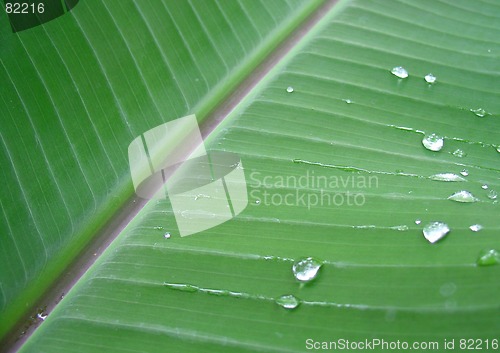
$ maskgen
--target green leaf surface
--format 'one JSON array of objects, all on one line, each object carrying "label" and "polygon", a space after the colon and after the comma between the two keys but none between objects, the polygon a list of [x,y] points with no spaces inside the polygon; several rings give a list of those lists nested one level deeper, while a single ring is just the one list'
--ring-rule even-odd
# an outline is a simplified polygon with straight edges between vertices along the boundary
[{"label": "green leaf surface", "polygon": [[[484,351],[493,350],[484,340],[500,339],[500,265],[476,266],[481,250],[499,249],[499,206],[491,191],[500,191],[500,122],[500,39],[500,3],[493,1],[371,1],[351,0],[339,2],[239,104],[205,140],[208,150],[233,152],[240,155],[246,178],[250,205],[239,215],[226,223],[187,237],[180,237],[170,200],[150,201],[91,268],[20,350],[26,352],[308,352],[307,338],[316,342],[340,340],[363,341],[375,338],[388,341],[436,342],[443,352],[445,340],[454,340],[458,352],[460,338],[481,338]],[[316,279],[304,285],[292,276],[293,261],[311,256],[324,263]],[[422,234],[424,226],[433,221],[445,222],[452,231],[433,245]],[[425,149],[421,140],[431,132],[444,137],[444,146],[438,153]],[[471,203],[458,203],[447,198],[461,189],[471,192],[479,201]],[[293,295],[301,301],[296,309],[285,309],[274,303],[281,295]],[[115,153],[122,159],[127,145],[145,126],[131,130]],[[452,173],[465,179],[460,182],[436,181],[434,175]],[[389,71],[398,65],[407,68],[410,77],[400,80]],[[438,78],[435,84],[425,83],[424,76],[431,72]],[[488,113],[482,118],[470,111],[480,108]],[[153,97],[142,109],[152,109],[156,101]],[[476,233],[468,228],[476,223],[484,227]],[[145,89],[134,88],[131,92],[140,95]]]},{"label": "green leaf surface", "polygon": [[0,139],[1,174],[4,185],[0,193],[1,218],[0,223],[0,338],[4,335],[34,304],[99,230],[133,194],[127,155],[128,146],[135,136],[164,122],[195,112],[201,120],[293,29],[318,5],[318,1],[179,1],[102,1],[82,1],[69,13],[45,24],[28,30],[12,33],[6,13],[0,10],[0,103],[2,107]]}]

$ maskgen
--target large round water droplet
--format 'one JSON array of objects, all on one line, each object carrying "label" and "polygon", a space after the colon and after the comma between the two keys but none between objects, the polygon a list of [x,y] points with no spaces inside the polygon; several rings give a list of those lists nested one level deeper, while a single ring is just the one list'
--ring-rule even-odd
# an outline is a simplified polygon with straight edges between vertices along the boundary
[{"label": "large round water droplet", "polygon": [[424,237],[431,243],[434,243],[438,241],[447,235],[450,231],[450,229],[447,224],[446,224],[442,222],[431,222],[424,227],[423,232]]},{"label": "large round water droplet", "polygon": [[432,133],[433,134],[427,135],[425,136],[422,141],[423,146],[427,149],[431,151],[436,151],[436,152],[441,150],[444,144],[444,139],[436,134]]},{"label": "large round water droplet", "polygon": [[314,279],[318,273],[318,272],[322,265],[322,263],[310,257],[302,259],[297,261],[293,264],[292,269],[294,275],[296,279],[302,282],[308,282]]},{"label": "large round water droplet", "polygon": [[295,296],[291,295],[283,295],[275,300],[276,304],[286,309],[295,309],[300,303],[300,301]]},{"label": "large round water droplet", "polygon": [[493,249],[489,249],[491,250],[482,251],[479,256],[476,262],[478,266],[489,266],[494,265],[500,263],[500,254],[497,250]]},{"label": "large round water droplet", "polygon": [[424,78],[427,83],[432,84],[436,82],[437,78],[437,77],[432,74],[432,73],[428,73],[430,74],[427,74]]},{"label": "large round water droplet", "polygon": [[470,192],[463,190],[461,190],[448,197],[448,199],[454,201],[464,203],[471,203],[479,201],[480,200],[473,196]]},{"label": "large round water droplet", "polygon": [[394,67],[391,71],[391,73],[399,78],[401,78],[403,79],[408,77],[408,74],[407,70],[400,66],[396,67]]}]

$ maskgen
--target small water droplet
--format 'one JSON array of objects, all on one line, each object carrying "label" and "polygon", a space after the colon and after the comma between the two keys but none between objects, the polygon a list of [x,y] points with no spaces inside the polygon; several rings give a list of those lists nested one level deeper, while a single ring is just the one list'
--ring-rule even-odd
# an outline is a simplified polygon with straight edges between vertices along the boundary
[{"label": "small water droplet", "polygon": [[499,154],[500,152],[500,146],[497,146],[496,150]]},{"label": "small water droplet", "polygon": [[479,109],[470,109],[470,111],[474,113],[476,116],[480,117],[484,117],[489,114],[482,108],[477,108]]},{"label": "small water droplet", "polygon": [[258,205],[262,202],[260,200],[256,200],[255,203],[256,204]]},{"label": "small water droplet", "polygon": [[492,200],[496,200],[498,195],[497,196],[497,192],[494,190],[490,190],[488,194],[487,195],[488,198]]},{"label": "small water droplet", "polygon": [[451,173],[442,173],[440,174],[436,174],[429,177],[432,180],[440,181],[453,182],[463,182],[467,180],[463,178],[458,175]]},{"label": "small water droplet", "polygon": [[164,235],[165,240],[166,239],[169,239],[171,236],[172,235],[168,232],[167,231]]},{"label": "small water droplet", "polygon": [[460,172],[461,175],[466,177],[466,176],[470,175],[469,174],[468,170],[464,169]]},{"label": "small water droplet", "polygon": [[290,93],[294,92],[294,88],[290,86],[289,87],[288,86],[286,90],[289,94]]},{"label": "small water droplet", "polygon": [[163,230],[163,227],[161,226],[154,226],[153,229],[158,230]]},{"label": "small water droplet", "polygon": [[479,201],[480,200],[473,196],[470,192],[463,190],[461,190],[448,197],[448,200],[450,200],[463,203],[470,203]]},{"label": "small water droplet", "polygon": [[441,150],[444,144],[444,142],[443,138],[439,136],[434,133],[425,136],[422,141],[423,146],[427,149],[431,151],[435,151],[436,152]]},{"label": "small water droplet", "polygon": [[474,224],[469,227],[470,230],[474,232],[477,232],[483,229],[483,226],[479,224]]},{"label": "small water droplet", "polygon": [[417,225],[421,224],[421,220],[420,219],[416,219],[415,222],[416,226]]},{"label": "small water droplet", "polygon": [[494,265],[500,263],[500,254],[497,250],[493,249],[483,251],[480,253],[478,258],[476,262],[478,266],[489,266]]},{"label": "small water droplet", "polygon": [[460,158],[466,157],[467,155],[467,153],[460,149],[456,149],[452,154],[453,154],[453,156]]},{"label": "small water droplet", "polygon": [[322,265],[322,263],[310,257],[304,258],[297,261],[293,264],[292,269],[294,275],[296,279],[302,282],[308,282],[314,279]]},{"label": "small water droplet", "polygon": [[442,222],[431,222],[424,227],[423,232],[424,237],[431,243],[435,243],[447,235],[450,231],[450,229],[447,224],[446,224]]},{"label": "small water droplet", "polygon": [[354,102],[350,99],[343,99],[344,102],[348,104],[350,104]]},{"label": "small water droplet", "polygon": [[391,73],[397,77],[403,79],[408,77],[408,73],[407,70],[400,66],[392,68]]},{"label": "small water droplet", "polygon": [[283,295],[275,300],[276,304],[286,309],[295,309],[300,303],[300,302],[295,296],[291,295]]},{"label": "small water droplet", "polygon": [[487,184],[484,184],[480,187],[484,190],[487,190],[489,188]]},{"label": "small water droplet", "polygon": [[427,83],[432,84],[436,82],[437,78],[437,77],[432,74],[432,73],[428,73],[430,74],[427,74],[424,78]]}]

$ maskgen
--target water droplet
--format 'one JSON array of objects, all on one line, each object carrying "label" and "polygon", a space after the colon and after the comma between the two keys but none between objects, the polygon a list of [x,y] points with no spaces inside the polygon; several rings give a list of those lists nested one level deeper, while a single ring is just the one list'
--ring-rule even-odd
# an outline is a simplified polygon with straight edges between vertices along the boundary
[{"label": "water droplet", "polygon": [[460,149],[455,150],[452,154],[456,157],[461,158],[468,156],[467,155],[467,153]]},{"label": "water droplet", "polygon": [[158,230],[163,230],[163,227],[161,226],[156,226],[154,227],[153,228],[153,229]]},{"label": "water droplet", "polygon": [[499,154],[500,152],[500,146],[496,146],[498,147],[496,149]]},{"label": "water droplet", "polygon": [[286,309],[295,309],[300,303],[300,302],[295,296],[291,295],[283,295],[275,300],[276,304]]},{"label": "water droplet", "polygon": [[407,70],[400,66],[396,67],[394,67],[391,71],[391,73],[399,78],[401,78],[403,79],[408,77],[408,74]]},{"label": "water droplet", "polygon": [[460,172],[461,175],[466,177],[466,176],[470,175],[469,174],[468,170],[464,169]]},{"label": "water droplet", "polygon": [[473,196],[470,192],[463,190],[461,190],[448,197],[448,200],[450,200],[463,203],[470,203],[479,201],[480,200]]},{"label": "water droplet", "polygon": [[431,243],[435,243],[447,235],[450,231],[450,229],[447,224],[446,224],[442,222],[431,222],[424,227],[423,232],[424,237]]},{"label": "water droplet", "polygon": [[451,173],[442,173],[440,174],[436,174],[429,177],[432,180],[440,181],[453,182],[463,182],[467,180],[463,178],[458,175]]},{"label": "water droplet", "polygon": [[482,251],[479,256],[476,262],[478,266],[489,266],[494,265],[500,263],[500,254],[497,250],[493,249],[489,249],[491,250]]},{"label": "water droplet", "polygon": [[427,74],[424,78],[427,83],[432,84],[436,82],[437,78],[437,77],[432,74],[432,73],[428,73],[430,74]]},{"label": "water droplet", "polygon": [[469,227],[470,230],[474,232],[477,232],[483,229],[483,226],[479,224],[474,224]]},{"label": "water droplet", "polygon": [[255,203],[256,204],[258,205],[262,202],[260,200],[256,200]]},{"label": "water droplet", "polygon": [[310,257],[304,258],[297,261],[293,264],[292,269],[294,275],[296,279],[302,282],[308,282],[314,279],[322,265],[322,263]]},{"label": "water droplet", "polygon": [[165,240],[166,239],[169,239],[171,236],[172,235],[168,232],[167,231],[164,235]]},{"label": "water droplet", "polygon": [[431,151],[436,151],[436,152],[441,150],[444,144],[444,142],[443,138],[433,133],[425,136],[422,141],[423,146],[427,149]]},{"label": "water droplet", "polygon": [[286,90],[289,94],[290,93],[294,92],[294,88],[290,86],[289,87],[288,86]]},{"label": "water droplet", "polygon": [[470,111],[474,113],[476,116],[480,117],[484,117],[489,114],[482,108],[477,108],[479,109],[470,109]]},{"label": "water droplet", "polygon": [[417,225],[421,224],[421,220],[420,219],[416,219],[415,222],[416,226]]},{"label": "water droplet", "polygon": [[484,190],[487,190],[489,188],[487,184],[484,184],[480,187]]},{"label": "water droplet", "polygon": [[354,102],[350,99],[343,99],[344,102],[348,104],[350,104]]},{"label": "water droplet", "polygon": [[487,195],[488,198],[492,200],[496,200],[498,195],[497,196],[497,192],[494,190],[490,190],[488,194]]}]

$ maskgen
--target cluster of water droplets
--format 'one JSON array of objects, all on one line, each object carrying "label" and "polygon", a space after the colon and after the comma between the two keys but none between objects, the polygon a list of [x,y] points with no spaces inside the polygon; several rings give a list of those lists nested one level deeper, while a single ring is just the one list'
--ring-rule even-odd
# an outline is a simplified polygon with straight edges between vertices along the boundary
[{"label": "cluster of water droplets", "polygon": [[[302,284],[310,282],[314,280],[318,275],[319,271],[323,264],[319,261],[311,257],[302,258],[294,262],[292,266],[292,273],[296,280]],[[300,300],[292,294],[287,294],[280,297],[275,300],[276,304],[286,309],[294,309],[299,306]]]},{"label": "cluster of water droplets", "polygon": [[[397,66],[392,68],[390,72],[395,76],[401,79],[405,79],[410,76],[409,75],[408,71],[403,67],[401,66]],[[424,77],[425,82],[429,84],[433,84],[437,81],[437,77],[431,73],[427,73]]]}]

